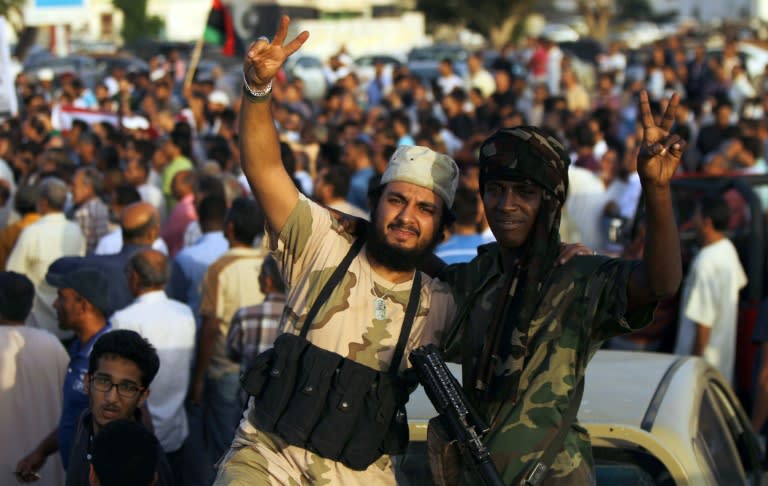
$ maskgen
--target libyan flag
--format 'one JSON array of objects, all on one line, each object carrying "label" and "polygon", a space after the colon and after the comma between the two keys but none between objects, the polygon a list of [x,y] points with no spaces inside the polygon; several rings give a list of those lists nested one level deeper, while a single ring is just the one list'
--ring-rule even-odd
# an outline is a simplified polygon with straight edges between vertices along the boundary
[{"label": "libyan flag", "polygon": [[210,12],[208,18],[203,36],[205,43],[222,47],[222,53],[227,56],[233,56],[242,52],[242,48],[235,32],[232,17],[229,9],[222,4],[220,0],[213,0],[213,4]]}]

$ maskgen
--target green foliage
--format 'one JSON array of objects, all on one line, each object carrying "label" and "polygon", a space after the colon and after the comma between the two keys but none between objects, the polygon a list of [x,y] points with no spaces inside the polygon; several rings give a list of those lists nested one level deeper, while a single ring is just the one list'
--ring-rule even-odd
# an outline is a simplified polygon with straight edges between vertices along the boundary
[{"label": "green foliage", "polygon": [[673,10],[658,12],[654,10],[650,0],[616,0],[616,20],[620,22],[631,21],[645,21],[657,23],[662,23],[674,20],[680,12]]},{"label": "green foliage", "polygon": [[146,12],[148,0],[113,0],[114,6],[123,12],[123,24],[122,35],[125,42],[129,42],[140,39],[156,36],[161,32],[164,25],[164,20],[156,16],[149,17]]},{"label": "green foliage", "polygon": [[4,16],[16,32],[19,33],[24,29],[23,14],[23,9],[26,3],[26,0],[0,0],[0,16]]},{"label": "green foliage", "polygon": [[465,0],[417,0],[416,8],[424,13],[429,24],[441,23],[454,24],[461,24],[487,37],[491,34],[492,29],[500,27],[512,17],[523,18],[533,11],[534,7],[542,3],[535,0],[474,0],[470,2]]},{"label": "green foliage", "polygon": [[653,16],[653,9],[649,0],[616,0],[616,20],[621,21],[650,21]]}]

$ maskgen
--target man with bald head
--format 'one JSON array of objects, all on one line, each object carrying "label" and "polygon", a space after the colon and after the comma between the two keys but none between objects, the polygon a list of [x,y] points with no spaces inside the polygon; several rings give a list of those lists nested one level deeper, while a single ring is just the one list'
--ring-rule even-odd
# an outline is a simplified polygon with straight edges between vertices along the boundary
[{"label": "man with bald head", "polygon": [[189,386],[196,331],[194,316],[187,305],[168,298],[164,291],[169,275],[169,264],[166,256],[156,250],[145,248],[134,253],[125,266],[129,289],[135,298],[132,304],[114,314],[110,320],[114,329],[128,329],[137,332],[149,341],[157,350],[160,360],[160,369],[153,382],[152,393],[148,399],[148,405],[156,435],[168,459],[178,484],[182,484],[184,466],[182,446],[189,433],[189,429],[184,403]]},{"label": "man with bald head", "polygon": [[107,312],[107,316],[129,305],[134,300],[124,270],[128,262],[133,255],[142,249],[149,248],[158,237],[160,229],[160,217],[155,207],[145,202],[138,202],[125,207],[121,216],[121,229],[123,242],[121,250],[117,253],[109,255],[92,255],[84,257],[64,257],[56,261],[50,266],[49,271],[57,274],[75,270],[84,266],[99,268],[108,277],[110,300],[110,307]]},{"label": "man with bald head", "polygon": [[[124,185],[117,188],[113,193],[110,209],[111,218],[115,218],[116,228],[100,239],[98,244],[94,252],[97,255],[106,255],[118,253],[121,249],[123,245],[122,224],[124,209],[131,205],[143,201],[138,191],[130,186]],[[151,244],[153,248],[167,255],[168,250],[163,239],[158,237]]]}]

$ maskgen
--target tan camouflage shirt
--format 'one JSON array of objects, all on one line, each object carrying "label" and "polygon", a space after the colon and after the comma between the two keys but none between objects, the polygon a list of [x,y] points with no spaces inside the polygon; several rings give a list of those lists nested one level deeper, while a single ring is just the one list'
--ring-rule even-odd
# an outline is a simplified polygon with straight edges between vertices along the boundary
[{"label": "tan camouflage shirt", "polygon": [[[388,369],[399,335],[411,289],[411,281],[394,285],[374,273],[369,264],[364,246],[329,299],[318,312],[307,338],[314,344],[378,370]],[[306,314],[327,280],[351,247],[350,236],[337,231],[338,224],[326,209],[301,196],[277,240],[268,242],[278,248],[273,252],[288,288],[281,326],[282,331],[298,334]],[[444,328],[455,317],[455,303],[447,285],[423,274],[420,302],[404,355],[422,344],[439,342]],[[377,315],[374,304],[378,296],[386,301],[385,315]],[[308,462],[299,466],[306,471],[323,469],[315,461],[312,465]],[[241,425],[242,432],[253,433],[254,429],[246,420]],[[402,359],[401,369],[408,366],[408,359]],[[286,449],[299,449],[289,445]]]},{"label": "tan camouflage shirt", "polygon": [[[443,344],[449,359],[463,362],[464,385],[470,398],[492,427],[484,440],[506,484],[518,485],[557,432],[576,385],[583,377],[587,363],[605,339],[645,326],[652,319],[653,305],[628,314],[626,291],[630,274],[637,262],[601,257],[576,257],[563,266],[554,269],[542,288],[543,295],[530,326],[528,345],[518,391],[519,400],[514,401],[509,398],[491,402],[480,399],[472,389],[473,366],[481,352],[486,330],[491,320],[503,279],[498,245],[494,243],[480,248],[480,254],[471,263],[449,266],[439,278],[452,285],[458,308],[457,319],[451,327]],[[575,423],[566,437],[564,450],[557,455],[545,484],[593,484],[593,464],[589,437],[584,428]],[[509,374],[509,363],[496,368],[496,375]]]}]

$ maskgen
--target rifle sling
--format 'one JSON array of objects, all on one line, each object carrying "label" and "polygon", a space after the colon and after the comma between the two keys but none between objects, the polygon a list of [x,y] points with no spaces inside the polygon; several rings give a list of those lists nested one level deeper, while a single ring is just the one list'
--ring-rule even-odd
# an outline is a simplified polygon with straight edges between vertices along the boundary
[{"label": "rifle sling", "polygon": [[534,464],[526,478],[524,484],[527,486],[537,486],[541,484],[546,477],[552,462],[561,449],[568,433],[572,425],[575,421],[582,398],[584,389],[584,378],[582,378],[574,390],[574,393],[569,403],[568,408],[563,416],[563,420],[557,433],[540,457],[538,461]]},{"label": "rifle sling", "polygon": [[[332,292],[342,280],[352,261],[360,251],[365,241],[365,237],[359,237],[353,244],[344,258],[324,286],[308,312],[299,335],[305,340],[313,321],[323,304],[327,302]],[[391,376],[396,376],[403,357],[406,344],[419,306],[421,283],[421,272],[416,269],[414,277],[403,324],[388,372]]]}]

